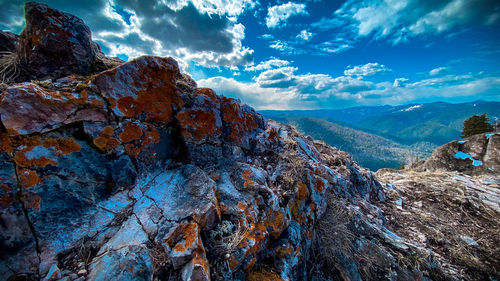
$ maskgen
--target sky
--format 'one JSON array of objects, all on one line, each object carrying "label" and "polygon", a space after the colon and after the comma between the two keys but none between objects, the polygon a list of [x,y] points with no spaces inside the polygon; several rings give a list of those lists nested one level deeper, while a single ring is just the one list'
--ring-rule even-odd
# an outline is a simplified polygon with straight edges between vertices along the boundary
[{"label": "sky", "polygon": [[[457,103],[481,99],[500,101],[500,0],[349,0],[345,1],[325,0],[292,1],[208,0],[82,0],[76,1],[50,0],[40,1],[60,10],[74,14],[83,19],[93,31],[93,40],[99,43],[106,54],[128,60],[143,55],[170,56],[176,58],[183,72],[187,72],[197,81],[199,86],[212,88],[219,94],[240,99],[259,110],[270,109],[330,109],[371,105],[394,105],[441,101]],[[0,0],[0,29],[20,34],[24,25],[23,1]]]}]

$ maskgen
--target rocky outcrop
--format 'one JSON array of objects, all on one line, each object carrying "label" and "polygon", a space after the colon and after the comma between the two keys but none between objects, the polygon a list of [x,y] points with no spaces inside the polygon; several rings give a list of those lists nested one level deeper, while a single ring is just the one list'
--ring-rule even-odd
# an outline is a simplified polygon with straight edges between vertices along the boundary
[{"label": "rocky outcrop", "polygon": [[81,19],[73,15],[53,9],[46,5],[32,2],[27,2],[25,8],[26,26],[19,36],[6,32],[0,33],[0,47],[6,51],[12,52],[17,61],[10,67],[17,67],[14,77],[8,77],[14,81],[56,79],[70,74],[87,75],[105,70],[123,63],[120,59],[107,57],[102,53],[98,44],[93,42],[90,29]]},{"label": "rocky outcrop", "polygon": [[[10,84],[0,95],[0,277],[9,280],[391,280],[446,279],[434,255],[398,236],[390,230],[380,207],[386,197],[383,188],[370,171],[359,167],[346,153],[302,135],[291,127],[264,118],[238,100],[217,95],[213,90],[198,87],[188,75],[180,73],[175,59],[145,56],[90,75],[95,46],[90,41],[90,32],[81,20],[43,5],[30,3],[26,7],[28,24],[20,44],[35,44],[28,55],[36,73],[46,75],[61,59],[61,53],[68,57],[56,74],[78,73],[50,80]],[[50,41],[63,51],[59,54],[37,53]],[[35,30],[51,29],[38,38]]]},{"label": "rocky outcrop", "polygon": [[488,134],[478,134],[462,140],[453,141],[437,148],[429,158],[424,162],[414,167],[418,170],[433,171],[456,171],[471,175],[488,174],[500,174],[500,133],[490,133]]}]

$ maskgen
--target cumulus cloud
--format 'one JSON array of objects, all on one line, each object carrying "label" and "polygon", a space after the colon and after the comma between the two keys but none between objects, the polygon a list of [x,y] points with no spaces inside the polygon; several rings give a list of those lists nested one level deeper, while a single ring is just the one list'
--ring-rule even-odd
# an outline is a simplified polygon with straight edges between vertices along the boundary
[{"label": "cumulus cloud", "polygon": [[439,68],[435,68],[429,71],[429,75],[434,76],[435,76],[447,73],[449,71],[449,67],[437,67]]},{"label": "cumulus cloud", "polygon": [[265,88],[260,87],[257,83],[249,82],[241,82],[231,78],[221,77],[220,76],[199,80],[197,84],[201,87],[208,87],[214,89],[219,94],[241,99],[244,102],[249,104],[258,109],[264,110],[265,109],[292,109],[295,100],[298,100],[298,94],[292,90],[288,91],[284,91],[283,89]]},{"label": "cumulus cloud", "polygon": [[275,58],[268,59],[270,60],[260,62],[259,64],[250,66],[246,66],[245,69],[247,71],[260,71],[272,69],[274,67],[281,67],[286,66],[290,64],[290,62],[286,60],[277,59]]},{"label": "cumulus cloud", "polygon": [[337,29],[352,31],[355,37],[363,37],[372,36],[376,39],[387,39],[396,44],[407,41],[411,38],[423,34],[436,34],[451,31],[456,28],[471,24],[481,24],[488,25],[496,23],[500,20],[500,3],[495,0],[440,0],[436,1],[430,0],[423,1],[417,0],[400,1],[394,0],[378,1],[368,0],[359,1],[355,0],[348,0],[329,18],[323,18],[311,25],[321,30]]},{"label": "cumulus cloud", "polygon": [[391,70],[384,65],[374,62],[376,63],[368,63],[364,65],[352,66],[354,67],[349,67],[344,71],[344,75],[349,76],[369,76],[377,74],[382,73],[390,72]]},{"label": "cumulus cloud", "polygon": [[500,77],[490,76],[483,74],[448,75],[412,81],[406,78],[398,78],[393,81],[374,82],[361,75],[344,75],[336,77],[325,74],[296,74],[299,70],[295,67],[289,65],[264,71],[254,78],[252,82],[239,82],[231,78],[216,77],[202,80],[199,84],[205,87],[212,87],[220,94],[238,98],[260,110],[267,109],[304,109],[337,108],[353,106],[381,104],[398,104],[414,102],[428,102],[433,101],[438,97],[442,100],[463,101],[481,98],[488,99],[496,97],[500,88]]},{"label": "cumulus cloud", "polygon": [[300,4],[289,2],[284,4],[273,6],[268,9],[268,13],[266,17],[266,26],[269,28],[273,28],[282,27],[286,25],[287,19],[293,16],[298,15],[307,15],[308,13],[306,9],[306,4]]},{"label": "cumulus cloud", "polygon": [[308,31],[309,30],[303,30],[295,37],[298,39],[300,39],[304,41],[310,41],[312,38],[314,34],[313,33]]},{"label": "cumulus cloud", "polygon": [[[199,0],[190,1],[184,0],[155,1],[146,5],[140,1],[134,0],[118,0],[66,1],[48,0],[43,2],[58,9],[75,14],[83,19],[91,28],[94,33],[94,39],[103,45],[103,49],[111,55],[126,54],[129,58],[144,54],[149,54],[165,56],[170,55],[182,60],[193,60],[204,66],[220,66],[243,65],[251,63],[253,59],[253,50],[242,45],[242,41],[245,36],[245,28],[241,23],[237,23],[237,17],[244,12],[255,7],[254,1],[248,0],[209,0],[205,1]],[[8,8],[0,10],[0,27],[20,32],[18,16],[23,14],[22,9],[24,1],[15,0],[9,1]]]},{"label": "cumulus cloud", "polygon": [[409,80],[410,79],[404,78],[396,78],[393,83],[393,86],[394,88],[403,87],[406,85]]}]

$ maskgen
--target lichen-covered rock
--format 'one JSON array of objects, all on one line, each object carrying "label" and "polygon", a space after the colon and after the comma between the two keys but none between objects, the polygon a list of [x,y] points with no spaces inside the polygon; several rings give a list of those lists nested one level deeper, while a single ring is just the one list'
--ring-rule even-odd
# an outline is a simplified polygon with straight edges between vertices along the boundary
[{"label": "lichen-covered rock", "polygon": [[50,91],[32,83],[24,82],[10,87],[0,95],[0,109],[1,121],[6,127],[21,135],[46,132],[52,130],[69,123],[80,121],[103,122],[107,120],[107,115],[103,100],[98,96],[85,90],[80,92]]},{"label": "lichen-covered rock", "polygon": [[67,75],[75,73],[80,74],[89,74],[96,55],[97,50],[93,47],[91,37],[91,32],[88,26],[79,18],[73,15],[56,10],[49,7],[47,5],[30,2],[25,5],[26,27],[21,33],[20,48],[20,54],[24,59],[31,72],[37,77],[51,77]]},{"label": "lichen-covered rock", "polygon": [[[0,95],[0,247],[0,277],[7,279],[41,279],[60,269],[61,279],[114,280],[354,280],[366,279],[419,280],[432,277],[439,267],[429,253],[424,262],[412,263],[399,257],[407,255],[420,260],[423,252],[389,230],[379,204],[387,198],[381,185],[368,170],[361,168],[344,152],[300,134],[293,128],[264,118],[250,107],[237,100],[218,95],[210,89],[198,88],[190,77],[181,73],[174,59],[144,56],[89,76],[71,75],[54,80],[26,82],[10,85]],[[44,76],[57,65],[62,67],[55,75],[78,73],[88,75],[97,51],[90,39],[90,31],[79,18],[52,9],[45,5],[30,3],[26,5],[28,24],[22,36],[24,50],[38,75]],[[494,161],[497,150],[486,149],[485,161]],[[51,43],[59,53],[40,52]],[[494,135],[489,142],[497,141]]]},{"label": "lichen-covered rock", "polygon": [[423,163],[414,168],[418,170],[435,171],[456,171],[465,173],[470,175],[489,174],[500,174],[500,133],[490,133],[488,134],[481,134],[475,135],[463,140],[453,141],[437,148],[429,158]]}]

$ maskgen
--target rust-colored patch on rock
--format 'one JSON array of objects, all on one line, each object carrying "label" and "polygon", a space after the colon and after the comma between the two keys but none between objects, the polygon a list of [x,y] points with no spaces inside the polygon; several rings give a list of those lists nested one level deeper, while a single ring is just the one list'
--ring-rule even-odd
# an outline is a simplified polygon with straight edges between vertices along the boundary
[{"label": "rust-colored patch on rock", "polygon": [[286,219],[282,212],[278,210],[279,211],[275,211],[271,210],[268,213],[268,219],[266,224],[270,234],[273,238],[278,238],[287,226]]},{"label": "rust-colored patch on rock", "polygon": [[34,193],[24,193],[20,198],[20,200],[24,203],[25,207],[39,211],[41,206],[41,197],[38,195]]},{"label": "rust-colored patch on rock", "polygon": [[24,189],[37,185],[40,181],[38,174],[34,171],[27,169],[22,168],[18,168],[18,171],[17,171],[20,183]]},{"label": "rust-colored patch on rock", "polygon": [[104,151],[109,151],[115,149],[120,143],[117,139],[113,137],[114,131],[113,127],[109,126],[105,126],[107,127],[104,127],[99,137],[95,138],[93,142],[98,148]]},{"label": "rust-colored patch on rock", "polygon": [[270,271],[253,271],[248,273],[248,281],[283,281],[283,280],[280,276],[280,275]]},{"label": "rust-colored patch on rock", "polygon": [[245,137],[248,133],[258,128],[258,118],[256,113],[252,113],[244,112],[241,108],[242,106],[235,100],[230,98],[222,97],[222,106],[223,120],[230,129],[230,133],[228,137],[229,140],[235,142],[241,142]]},{"label": "rust-colored patch on rock", "polygon": [[217,102],[217,97],[216,92],[209,88],[199,88],[197,89],[196,90],[196,94],[200,95],[204,95],[208,97],[211,100],[215,102]]},{"label": "rust-colored patch on rock", "polygon": [[143,131],[141,127],[135,123],[129,122],[125,127],[123,132],[119,135],[120,140],[124,143],[132,141],[141,138],[143,134]]},{"label": "rust-colored patch on rock", "polygon": [[[108,101],[111,107],[117,115],[149,121],[156,122],[169,122],[173,120],[173,113],[174,107],[178,109],[185,105],[176,90],[176,77],[179,73],[177,65],[170,58],[148,57],[141,57],[94,76],[93,81],[98,87]],[[116,99],[116,105],[110,101]]]},{"label": "rust-colored patch on rock", "polygon": [[45,138],[43,146],[47,148],[53,148],[56,154],[57,155],[61,156],[62,155],[66,155],[70,154],[74,152],[79,152],[81,149],[81,145],[76,142],[73,138],[57,138],[59,139]]},{"label": "rust-colored patch on rock", "polygon": [[[141,129],[141,133],[140,137],[137,128],[129,129],[130,134],[124,136],[125,139],[130,138],[135,138],[129,141],[129,143],[125,144],[124,147],[128,154],[134,157],[138,157],[138,156],[147,145],[153,143],[158,143],[160,140],[160,136],[156,128],[152,125],[148,124],[142,128],[136,124],[133,124],[137,126]],[[139,138],[135,137],[139,136]]]},{"label": "rust-colored patch on rock", "polygon": [[324,181],[320,178],[317,178],[316,180],[316,184],[315,188],[318,192],[323,193],[323,192],[325,189],[325,185]]},{"label": "rust-colored patch on rock", "polygon": [[211,112],[200,110],[188,110],[177,113],[177,118],[182,129],[182,133],[184,137],[192,139],[193,138],[199,141],[203,139],[207,138],[213,135],[218,132],[220,133],[221,131],[220,127],[216,126],[216,119],[215,115]]},{"label": "rust-colored patch on rock", "polygon": [[307,196],[308,196],[308,192],[306,184],[302,183],[303,182],[298,182],[297,185],[298,185],[297,198],[298,200],[302,201],[306,200]]},{"label": "rust-colored patch on rock", "polygon": [[185,223],[177,227],[170,237],[165,241],[168,246],[173,247],[174,252],[183,252],[192,247],[193,243],[199,238],[198,228],[196,223]]},{"label": "rust-colored patch on rock", "polygon": [[11,135],[10,137],[8,133],[0,133],[0,152],[4,152],[9,154],[13,152],[12,142]]},{"label": "rust-colored patch on rock", "polygon": [[252,179],[252,171],[248,170],[244,170],[241,177],[245,180],[244,185],[245,189],[253,187],[255,183]]},{"label": "rust-colored patch on rock", "polygon": [[38,167],[43,168],[49,165],[57,166],[57,162],[47,158],[48,157],[42,157],[34,159],[28,159],[25,154],[25,153],[21,152],[17,152],[13,159],[16,164],[23,167]]}]

